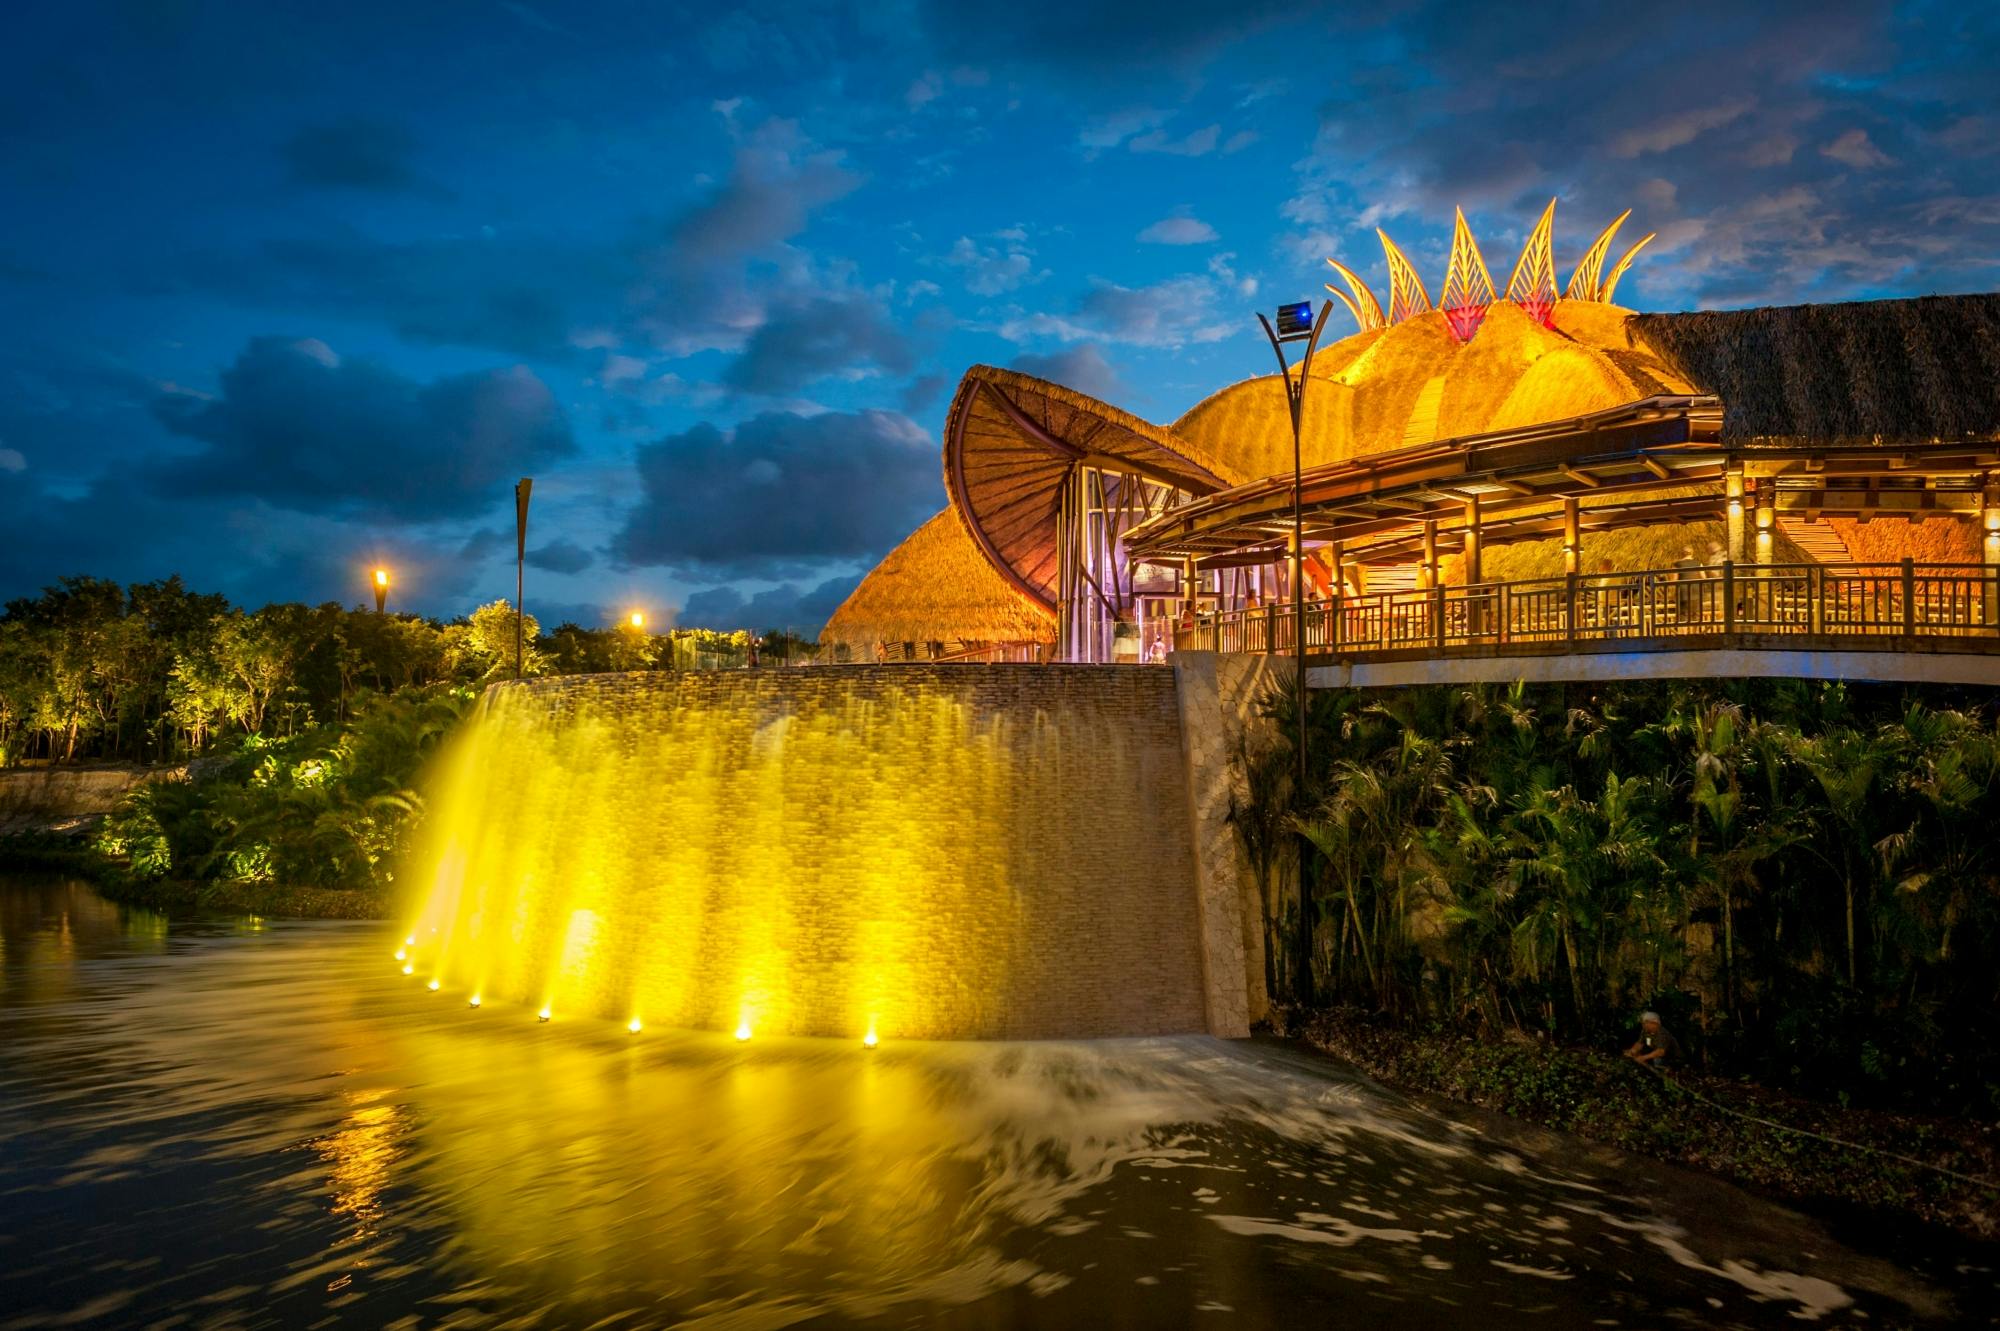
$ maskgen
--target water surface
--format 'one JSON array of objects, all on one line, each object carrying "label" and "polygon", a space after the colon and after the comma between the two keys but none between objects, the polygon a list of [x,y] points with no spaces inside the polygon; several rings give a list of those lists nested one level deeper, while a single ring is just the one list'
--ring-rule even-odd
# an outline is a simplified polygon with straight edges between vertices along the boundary
[{"label": "water surface", "polygon": [[1990,1271],[1843,1248],[1816,1223],[1715,1182],[1565,1143],[1501,1142],[1448,1122],[1329,1063],[1277,1046],[1191,1038],[1030,1044],[852,1044],[623,1028],[435,994],[397,973],[386,925],[243,920],[177,921],[113,906],[75,882],[0,878],[0,1328],[55,1326],[1076,1326],[1609,1327],[1947,1324],[1989,1315]]}]

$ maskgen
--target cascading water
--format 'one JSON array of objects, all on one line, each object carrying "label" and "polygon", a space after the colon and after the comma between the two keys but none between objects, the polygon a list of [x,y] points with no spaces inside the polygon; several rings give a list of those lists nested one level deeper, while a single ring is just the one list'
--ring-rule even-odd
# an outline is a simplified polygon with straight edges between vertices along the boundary
[{"label": "cascading water", "polygon": [[1156,1033],[1202,1029],[1191,856],[1170,678],[1164,673],[995,667],[871,668],[583,677],[495,687],[445,761],[415,875],[411,965],[457,993],[627,1021],[761,1033],[934,1038]]}]

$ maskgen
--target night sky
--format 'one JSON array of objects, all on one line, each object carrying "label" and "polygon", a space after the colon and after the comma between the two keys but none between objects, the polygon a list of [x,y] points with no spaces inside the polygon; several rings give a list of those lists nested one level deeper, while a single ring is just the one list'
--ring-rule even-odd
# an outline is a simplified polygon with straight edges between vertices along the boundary
[{"label": "night sky", "polygon": [[1255,310],[1317,294],[1336,255],[1388,293],[1374,227],[1384,225],[1438,288],[1455,204],[1464,206],[1498,281],[1551,194],[1561,278],[1599,227],[1630,206],[1627,236],[1661,233],[1619,290],[1621,303],[1667,310],[2000,288],[2000,5],[1729,4],[1656,7],[1376,4],[1349,12],[1292,3],[672,5],[359,0],[342,4],[39,4],[10,10],[0,73],[0,600],[77,572],[137,581],[174,573],[245,603],[366,599],[365,570],[378,559],[397,569],[396,606],[449,617],[512,590],[512,481],[535,476],[529,610],[595,625],[633,604],[695,624],[814,629],[875,559],[944,503],[937,438],[953,384],[976,361],[1041,373],[1165,422],[1217,387],[1268,368]]}]

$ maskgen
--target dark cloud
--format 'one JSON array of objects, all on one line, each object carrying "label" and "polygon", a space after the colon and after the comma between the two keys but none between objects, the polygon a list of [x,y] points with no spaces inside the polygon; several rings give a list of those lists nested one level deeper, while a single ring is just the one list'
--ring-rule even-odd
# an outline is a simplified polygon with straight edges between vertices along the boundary
[{"label": "dark cloud", "polygon": [[908,373],[915,360],[910,342],[873,299],[854,293],[839,297],[814,297],[787,304],[773,311],[751,336],[743,352],[724,374],[725,383],[741,391],[764,394],[790,393],[831,375],[872,369],[892,374]]},{"label": "dark cloud", "polygon": [[990,12],[950,0],[923,0],[919,7],[922,27],[946,58],[978,63],[1004,62],[1057,75],[1101,82],[1108,73],[1144,68],[1189,73],[1228,44],[1299,11],[1276,0],[1238,0],[1226,6],[1206,0],[1160,0],[1137,7],[1126,0],[1081,0],[1010,5],[1004,22],[994,22]]},{"label": "dark cloud", "polygon": [[746,598],[737,588],[725,585],[690,593],[676,621],[683,626],[734,630],[742,627],[758,633],[786,629],[806,637],[815,637],[829,618],[855,586],[857,579],[851,575],[830,578],[810,587],[788,583],[760,591]]},{"label": "dark cloud", "polygon": [[873,559],[887,550],[939,507],[941,500],[936,441],[907,417],[887,411],[809,415],[762,413],[727,433],[707,423],[640,448],[636,457],[644,494],[612,546],[617,557],[630,564],[715,570],[726,576],[779,575],[812,561]]},{"label": "dark cloud", "polygon": [[1055,382],[1101,399],[1113,399],[1125,393],[1125,387],[1116,372],[1096,345],[1087,343],[1050,354],[1024,354],[1013,360],[1012,369]]},{"label": "dark cloud", "polygon": [[316,339],[258,338],[221,375],[221,395],[211,400],[165,395],[155,405],[160,420],[170,431],[208,446],[193,456],[156,464],[152,471],[162,486],[179,495],[254,495],[280,507],[309,512],[380,513],[425,520],[487,509],[518,475],[575,451],[563,412],[542,380],[522,366],[418,382],[370,361],[344,360]]},{"label": "dark cloud", "polygon": [[595,555],[576,543],[566,539],[559,539],[527,552],[526,563],[533,567],[560,574],[574,574],[590,568],[595,562]]},{"label": "dark cloud", "polygon": [[912,413],[919,411],[932,404],[951,381],[947,374],[929,373],[913,378],[900,395],[903,412]]},{"label": "dark cloud", "polygon": [[350,120],[300,129],[278,149],[293,183],[305,186],[339,188],[381,192],[400,192],[414,188],[418,183],[410,162],[414,143],[406,129],[396,124],[364,120]]}]

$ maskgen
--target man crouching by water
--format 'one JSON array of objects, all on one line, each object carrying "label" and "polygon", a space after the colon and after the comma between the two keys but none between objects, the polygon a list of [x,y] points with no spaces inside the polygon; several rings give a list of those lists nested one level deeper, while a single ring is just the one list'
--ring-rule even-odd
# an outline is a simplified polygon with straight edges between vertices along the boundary
[{"label": "man crouching by water", "polygon": [[1643,1065],[1656,1065],[1663,1068],[1677,1062],[1680,1055],[1680,1047],[1674,1036],[1665,1029],[1657,1012],[1648,1010],[1641,1015],[1639,1037],[1625,1052],[1625,1056]]}]

